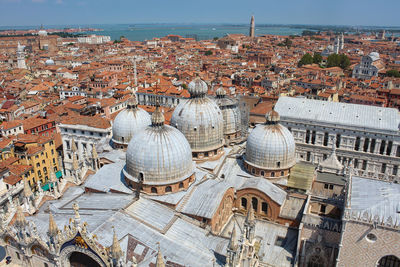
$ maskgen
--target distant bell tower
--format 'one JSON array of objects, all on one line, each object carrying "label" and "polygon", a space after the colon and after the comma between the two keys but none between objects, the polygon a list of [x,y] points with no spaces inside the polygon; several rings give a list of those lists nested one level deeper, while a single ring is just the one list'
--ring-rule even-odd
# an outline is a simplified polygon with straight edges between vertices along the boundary
[{"label": "distant bell tower", "polygon": [[255,38],[255,27],[254,16],[252,16],[251,19],[250,25],[249,36],[253,38],[254,36]]},{"label": "distant bell tower", "polygon": [[21,46],[19,42],[18,41],[17,54],[17,68],[21,69],[25,69],[27,68],[26,66],[25,59],[24,46]]}]

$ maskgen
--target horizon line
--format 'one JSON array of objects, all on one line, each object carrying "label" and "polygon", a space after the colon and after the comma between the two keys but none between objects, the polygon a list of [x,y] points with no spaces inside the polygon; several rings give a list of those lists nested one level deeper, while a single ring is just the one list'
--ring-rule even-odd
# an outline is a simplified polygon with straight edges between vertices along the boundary
[{"label": "horizon line", "polygon": [[[95,25],[136,25],[134,24],[141,25],[160,25],[164,24],[187,25],[247,25],[251,23],[240,22],[236,23],[232,22],[147,22],[149,23],[142,22],[132,22],[130,23],[126,22],[122,23],[118,22],[119,23],[88,23],[66,24],[47,24],[49,25],[44,24],[24,25],[0,25],[0,27],[10,27],[12,30],[12,27],[39,27],[42,25],[49,27],[66,26],[75,26],[84,25],[88,26]],[[358,28],[356,27],[363,28],[361,27],[368,28],[400,28],[400,25],[393,26],[385,25],[360,25],[338,24],[314,24],[292,23],[274,23],[260,22],[255,24],[255,27],[257,27],[257,24],[263,26],[263,25],[278,26],[311,26],[334,27],[347,27]]]}]

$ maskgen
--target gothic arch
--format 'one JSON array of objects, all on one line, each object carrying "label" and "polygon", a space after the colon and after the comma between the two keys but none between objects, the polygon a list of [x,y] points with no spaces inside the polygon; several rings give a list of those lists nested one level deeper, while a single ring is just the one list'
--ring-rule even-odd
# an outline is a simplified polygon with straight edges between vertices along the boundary
[{"label": "gothic arch", "polygon": [[88,249],[82,248],[83,247],[72,246],[68,246],[61,251],[60,256],[60,263],[62,267],[71,267],[75,266],[71,264],[70,260],[71,256],[78,254],[90,259],[91,261],[92,262],[96,262],[97,266],[104,267],[108,266],[101,260],[101,258],[94,253]]}]

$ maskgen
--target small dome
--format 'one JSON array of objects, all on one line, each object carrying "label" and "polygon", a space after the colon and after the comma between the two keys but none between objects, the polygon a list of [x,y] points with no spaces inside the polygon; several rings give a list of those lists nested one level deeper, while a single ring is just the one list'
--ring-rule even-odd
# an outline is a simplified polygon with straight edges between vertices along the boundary
[{"label": "small dome", "polygon": [[172,115],[171,121],[171,125],[175,127],[183,133],[191,146],[193,152],[208,152],[217,150],[222,147],[224,143],[223,136],[223,119],[221,110],[216,103],[205,95],[207,91],[207,86],[205,82],[198,78],[189,84],[189,88],[191,88],[191,98],[186,101],[182,101],[175,109]]},{"label": "small dome", "polygon": [[38,35],[41,36],[47,36],[47,31],[46,31],[42,29],[43,30],[39,30]]},{"label": "small dome", "polygon": [[197,97],[206,95],[208,91],[208,85],[202,79],[198,78],[196,78],[189,83],[188,88],[188,92],[190,93],[191,97]]},{"label": "small dome", "polygon": [[377,52],[371,52],[369,55],[372,59],[374,61],[378,60],[380,57],[379,53]]},{"label": "small dome", "polygon": [[45,65],[53,65],[56,63],[51,59],[47,59],[45,63]]},{"label": "small dome", "polygon": [[137,103],[136,98],[133,97],[128,101],[127,108],[119,113],[116,117],[113,124],[112,130],[113,134],[112,141],[117,144],[128,145],[132,137],[137,133],[143,130],[147,126],[151,124],[150,115],[146,111],[142,109],[137,107]]},{"label": "small dome", "polygon": [[132,138],[128,146],[126,157],[126,167],[124,171],[126,178],[138,183],[141,177],[143,180],[143,184],[150,185],[163,185],[176,183],[185,180],[193,174],[194,170],[194,164],[192,160],[192,155],[190,146],[184,135],[178,130],[170,126],[164,124],[164,117],[158,107],[152,116],[152,125],[147,127]]},{"label": "small dome", "polygon": [[225,97],[226,95],[226,91],[221,87],[219,87],[216,91],[216,96],[219,97]]},{"label": "small dome", "polygon": [[241,115],[238,103],[238,101],[229,97],[225,95],[225,91],[222,87],[216,90],[217,97],[215,100],[217,104],[221,110],[223,116],[223,120],[224,128],[223,132],[226,138],[228,134],[231,140],[233,134],[238,133],[241,129]]},{"label": "small dome", "polygon": [[293,136],[290,131],[279,123],[279,113],[272,111],[267,114],[267,123],[257,125],[249,135],[246,146],[246,150],[245,161],[252,166],[262,169],[272,170],[287,169],[292,167],[295,163],[295,142]]}]

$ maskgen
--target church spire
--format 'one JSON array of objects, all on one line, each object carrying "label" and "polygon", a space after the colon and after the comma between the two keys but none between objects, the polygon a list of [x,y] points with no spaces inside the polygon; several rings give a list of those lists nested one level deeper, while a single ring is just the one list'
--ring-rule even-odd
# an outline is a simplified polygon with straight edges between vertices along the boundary
[{"label": "church spire", "polygon": [[59,230],[57,226],[55,221],[54,220],[52,213],[50,211],[49,216],[49,228],[48,232],[50,237],[55,237],[58,233]]},{"label": "church spire", "polygon": [[111,248],[111,254],[113,258],[114,259],[118,261],[123,255],[123,253],[121,249],[119,241],[117,237],[116,232],[114,227],[112,227],[113,229],[113,242]]},{"label": "church spire", "polygon": [[23,226],[27,225],[27,220],[26,222],[25,215],[23,213],[21,206],[18,206],[17,209],[16,216],[16,220],[15,225],[20,228],[25,227]]},{"label": "church spire", "polygon": [[28,180],[25,177],[24,179],[24,196],[29,199],[30,199],[33,194],[30,187]]},{"label": "church spire", "polygon": [[71,143],[72,141],[71,148],[71,149],[73,153],[77,152],[77,148],[74,138],[72,138]]},{"label": "church spire", "polygon": [[158,242],[158,251],[156,263],[156,267],[165,267],[165,265],[161,251],[160,245]]}]

